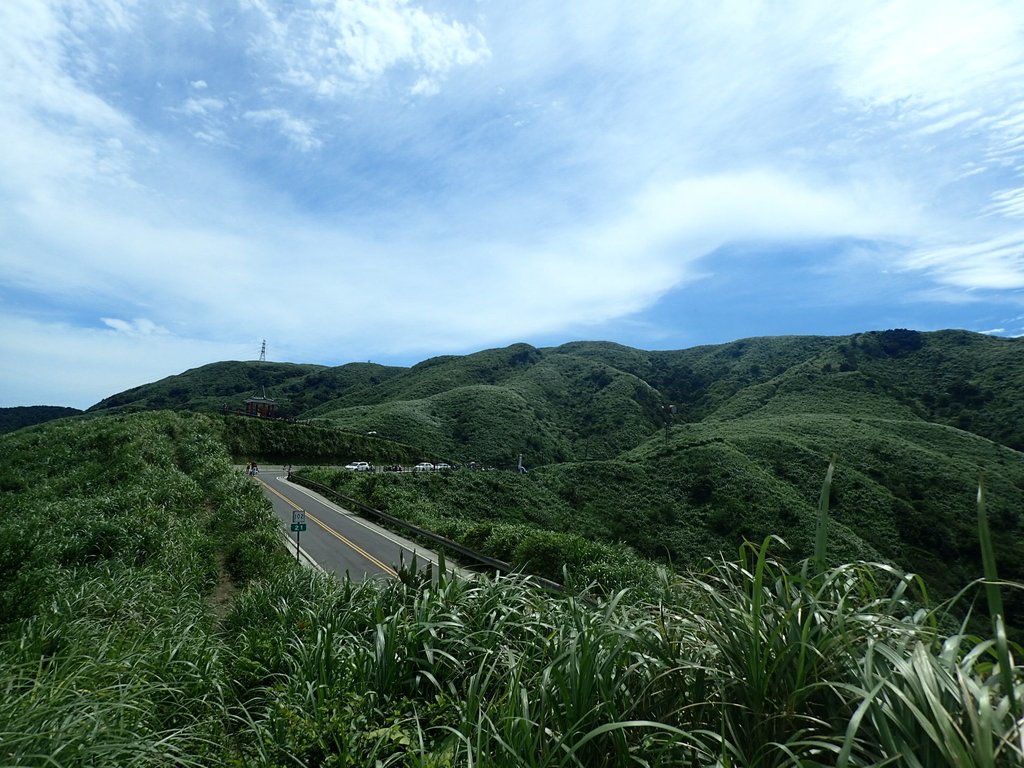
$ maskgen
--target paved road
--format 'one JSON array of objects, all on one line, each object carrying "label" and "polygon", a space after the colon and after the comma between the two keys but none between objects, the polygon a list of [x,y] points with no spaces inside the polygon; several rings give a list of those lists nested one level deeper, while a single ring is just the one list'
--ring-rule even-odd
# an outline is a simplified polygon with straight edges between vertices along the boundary
[{"label": "paved road", "polygon": [[256,479],[271,502],[290,540],[291,551],[295,553],[295,534],[289,531],[293,510],[302,509],[306,512],[307,530],[299,534],[300,553],[307,562],[311,561],[324,570],[342,576],[347,572],[354,579],[395,577],[399,562],[411,563],[414,552],[420,566],[438,562],[435,554],[336,505],[308,489],[288,481],[284,469],[263,469]]}]

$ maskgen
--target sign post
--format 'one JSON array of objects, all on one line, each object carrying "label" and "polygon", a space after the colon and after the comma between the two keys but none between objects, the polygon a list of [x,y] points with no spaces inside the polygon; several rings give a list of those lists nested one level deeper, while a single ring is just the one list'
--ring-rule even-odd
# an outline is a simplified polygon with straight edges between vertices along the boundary
[{"label": "sign post", "polygon": [[300,540],[300,533],[307,528],[305,517],[305,511],[300,509],[294,509],[292,512],[292,522],[290,527],[291,531],[295,532],[296,538],[296,561],[299,562],[300,548],[299,544]]}]

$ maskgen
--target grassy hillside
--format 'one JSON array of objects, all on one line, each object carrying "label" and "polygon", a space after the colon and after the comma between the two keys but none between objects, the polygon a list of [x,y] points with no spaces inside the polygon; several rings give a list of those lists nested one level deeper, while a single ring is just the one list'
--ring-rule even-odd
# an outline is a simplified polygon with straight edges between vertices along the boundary
[{"label": "grassy hillside", "polygon": [[[599,358],[517,345],[502,350],[489,350],[464,357],[438,358],[413,367],[380,387],[364,402],[349,404],[364,393],[355,393],[317,408],[311,415],[328,418],[355,430],[375,430],[418,445],[438,445],[444,453],[458,459],[505,467],[515,464],[521,452],[532,465],[587,458],[609,458],[638,444],[660,426],[661,394],[641,378]],[[626,351],[614,345],[596,345]],[[650,354],[631,349],[636,356]]]},{"label": "grassy hillside", "polygon": [[[571,356],[547,355],[528,365],[506,370],[499,384],[459,384],[422,399],[389,399],[379,404],[335,408],[328,403],[315,413],[355,431],[375,431],[415,445],[436,446],[439,452],[461,460],[506,467],[515,464],[521,452],[531,465],[591,457],[608,458],[639,443],[659,426],[659,394],[641,380],[608,365]],[[385,385],[395,389],[407,378],[417,378],[410,371]],[[439,374],[434,373],[429,381],[430,388],[438,386]]]},{"label": "grassy hillside", "polygon": [[[638,765],[691,766],[901,765],[910,754],[926,766],[1024,766],[1024,668],[1012,659],[1024,651],[985,627],[979,637],[949,634],[950,614],[925,602],[923,582],[885,565],[776,562],[770,539],[713,560],[700,574],[679,576],[661,570],[643,593],[625,590],[603,597],[553,596],[518,578],[464,580],[403,569],[396,580],[355,583],[300,569],[281,547],[276,519],[254,482],[232,469],[222,436],[232,428],[225,418],[165,412],[64,420],[0,437],[0,600],[0,764],[24,766],[189,765],[231,768],[259,765],[613,768]],[[480,472],[418,477],[428,496],[481,515],[488,497],[493,519],[548,526],[587,502],[567,498],[573,478]],[[640,445],[626,462],[597,462],[607,479],[631,467],[700,449],[683,434]],[[543,563],[561,540],[534,536],[526,554]],[[803,425],[763,424],[797,442],[809,434]],[[364,475],[392,495],[410,487]],[[837,504],[853,502],[837,476]],[[949,429],[951,447],[964,435]],[[549,504],[557,516],[537,518]]]},{"label": "grassy hillside", "polygon": [[284,463],[306,462],[316,464],[343,465],[356,460],[368,461],[378,465],[399,464],[410,465],[425,459],[438,460],[438,455],[423,452],[418,448],[377,437],[345,430],[332,423],[310,422],[295,423],[278,420],[229,415],[209,417],[209,427],[220,439],[236,462],[258,461]]},{"label": "grassy hillside", "polygon": [[511,465],[522,452],[531,466],[565,461],[613,458],[645,441],[663,425],[661,405],[675,404],[677,424],[728,420],[758,412],[775,415],[813,413],[927,421],[957,427],[1019,450],[1024,443],[1024,340],[998,338],[958,331],[927,333],[894,330],[843,337],[785,337],[746,339],[728,344],[654,353],[601,342],[578,342],[544,350],[521,345],[460,357],[436,358],[407,370],[372,390],[352,391],[313,410],[310,415],[333,419],[353,430],[378,430],[406,443],[437,446],[447,454],[501,466]]},{"label": "grassy hillside", "polygon": [[[177,378],[226,390],[250,387],[257,376],[279,376],[275,392],[292,392],[293,403],[321,403],[307,412],[323,430],[291,430],[271,423],[232,421],[223,436],[235,457],[332,464],[359,458],[381,464],[437,458],[509,468],[521,453],[532,474],[517,483],[536,489],[527,509],[509,499],[510,488],[476,486],[457,478],[393,489],[352,487],[345,491],[400,514],[430,518],[431,524],[482,543],[488,526],[501,521],[559,535],[578,534],[606,544],[623,543],[644,557],[688,568],[710,553],[735,550],[743,541],[781,534],[797,559],[809,552],[817,486],[831,455],[838,457],[832,537],[843,556],[886,560],[922,573],[943,595],[980,574],[980,559],[967,534],[973,526],[971,496],[979,469],[988,473],[999,553],[1014,578],[1024,577],[1022,455],[1010,449],[1024,442],[1024,341],[953,331],[930,333],[894,330],[841,337],[760,338],[678,351],[650,352],[602,342],[578,342],[544,350],[522,345],[430,360],[408,369],[360,365],[325,368],[256,363],[207,366]],[[508,556],[509,531],[500,530],[488,546]],[[668,401],[678,406],[671,428],[667,430],[661,407]]]},{"label": "grassy hillside", "polygon": [[[812,553],[819,485],[832,455],[838,462],[831,493],[830,539],[833,543],[832,559],[884,560],[923,575],[939,595],[948,595],[982,574],[981,554],[976,542],[974,496],[979,470],[984,468],[997,555],[1010,579],[1024,580],[1024,462],[1017,452],[957,429],[923,422],[813,414],[796,416],[753,416],[738,420],[679,425],[615,459],[551,464],[522,477],[513,473],[463,472],[433,476],[363,476],[345,472],[308,471],[310,476],[364,502],[439,531],[500,558],[527,564],[520,545],[533,531],[582,536],[591,541],[623,545],[646,558],[681,568],[699,568],[708,554],[737,551],[743,542],[779,534],[790,546],[786,559],[799,559]],[[580,570],[578,545],[565,541],[564,550],[552,549],[543,573],[557,579],[564,564]]]},{"label": "grassy hillside", "polygon": [[15,431],[19,429],[53,420],[76,415],[83,413],[79,409],[59,406],[20,406],[22,407],[0,408],[0,434]]},{"label": "grassy hillside", "polygon": [[0,470],[0,763],[7,765],[100,765],[223,764],[229,724],[226,714],[223,640],[218,636],[213,608],[215,592],[279,573],[292,562],[281,549],[276,520],[267,510],[262,494],[231,467],[222,445],[212,436],[206,419],[165,413],[54,422],[0,437],[4,462]]},{"label": "grassy hillside", "polygon": [[294,417],[311,409],[321,402],[348,391],[371,388],[402,370],[369,363],[354,363],[332,368],[317,365],[248,361],[250,362],[229,362],[210,364],[111,396],[91,407],[89,411],[172,409],[217,412],[226,405],[229,410],[241,410],[246,397],[264,392],[277,402],[279,416]]},{"label": "grassy hillside", "polygon": [[714,415],[721,419],[761,410],[772,413],[829,412],[870,415],[909,415],[973,432],[1018,450],[1024,447],[1024,405],[1019,395],[1024,387],[1024,345],[1020,339],[1004,339],[957,331],[945,331],[927,334],[891,331],[850,336],[767,382],[744,388],[716,408]]},{"label": "grassy hillside", "polygon": [[894,330],[841,337],[770,337],[675,351],[643,351],[605,342],[577,342],[543,350],[523,344],[468,355],[433,358],[408,369],[356,363],[333,368],[275,363],[216,363],[108,398],[89,410],[171,408],[216,412],[225,404],[237,409],[248,395],[264,390],[279,403],[281,416],[328,419],[351,431],[370,432],[456,460],[510,466],[522,452],[530,466],[563,461],[609,459],[640,444],[663,426],[661,405],[675,404],[677,424],[730,419],[760,411],[771,414],[830,413],[881,418],[917,418],[966,430],[1019,450],[1024,444],[1024,341],[956,331],[928,333]]}]

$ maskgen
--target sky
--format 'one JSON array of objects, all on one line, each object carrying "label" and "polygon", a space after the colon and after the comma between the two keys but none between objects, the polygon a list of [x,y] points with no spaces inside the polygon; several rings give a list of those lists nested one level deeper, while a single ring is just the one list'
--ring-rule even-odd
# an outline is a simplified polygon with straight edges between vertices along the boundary
[{"label": "sky", "polygon": [[1,0],[0,5],[0,407],[45,404],[84,408],[118,392],[214,361],[257,359],[265,339],[267,360],[338,365],[359,360],[398,365],[520,342],[546,347],[577,339],[608,340],[646,349],[677,349],[759,335],[852,333],[890,328],[959,328],[1006,336],[1024,335],[1024,3],[999,1],[659,0],[452,0]]}]

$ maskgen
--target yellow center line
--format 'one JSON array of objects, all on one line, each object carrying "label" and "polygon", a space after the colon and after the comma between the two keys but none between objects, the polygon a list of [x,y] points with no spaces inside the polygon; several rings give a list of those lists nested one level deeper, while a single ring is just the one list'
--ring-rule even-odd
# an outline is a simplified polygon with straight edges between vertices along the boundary
[{"label": "yellow center line", "polygon": [[[386,573],[397,578],[397,571],[366,551],[361,547],[313,515],[306,511],[306,518],[314,522],[324,530],[364,557]],[[292,506],[302,508],[298,504],[261,479],[256,478],[265,488]]]}]

